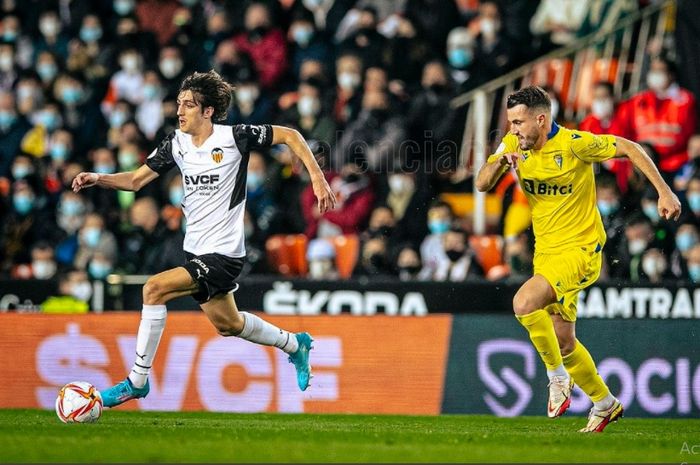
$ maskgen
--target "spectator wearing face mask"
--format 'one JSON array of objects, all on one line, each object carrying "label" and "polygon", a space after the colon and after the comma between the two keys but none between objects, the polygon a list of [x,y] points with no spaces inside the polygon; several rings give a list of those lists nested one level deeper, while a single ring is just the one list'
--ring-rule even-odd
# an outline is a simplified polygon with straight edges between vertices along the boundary
[{"label": "spectator wearing face mask", "polygon": [[334,280],[338,279],[338,274],[335,263],[336,252],[333,245],[326,239],[314,239],[308,242],[306,255],[308,266],[308,278],[315,280]]},{"label": "spectator wearing face mask", "polygon": [[[105,228],[105,221],[101,214],[94,212],[86,215],[84,222],[78,233],[78,241],[79,247],[73,262],[74,266],[79,269],[87,269],[88,264],[91,262],[95,254],[100,253],[110,264],[116,262],[117,252],[117,242],[115,237],[110,231]],[[96,279],[103,279],[101,277]]]},{"label": "spectator wearing face mask", "polygon": [[641,266],[641,273],[639,277],[639,282],[647,282],[655,284],[659,284],[666,280],[674,278],[670,271],[667,258],[665,254],[658,249],[649,249],[643,256]]},{"label": "spectator wearing face mask", "polygon": [[245,12],[244,23],[245,31],[235,36],[233,40],[237,48],[251,57],[258,75],[260,84],[263,89],[276,89],[288,67],[287,46],[284,34],[280,29],[274,26],[269,7],[266,3],[255,1],[248,6]]},{"label": "spectator wearing face mask", "polygon": [[687,148],[688,156],[688,160],[679,171],[674,180],[674,187],[677,192],[685,192],[692,178],[700,177],[700,134],[695,134],[689,139]]},{"label": "spectator wearing face mask", "polygon": [[271,190],[267,188],[269,175],[266,161],[263,155],[259,152],[255,151],[251,151],[249,157],[246,182],[246,209],[250,213],[251,219],[255,224],[258,237],[259,240],[264,242],[268,236],[280,231],[280,213],[273,196]]},{"label": "spectator wearing face mask", "polygon": [[477,17],[470,22],[468,28],[476,41],[476,48],[475,52],[476,60],[482,68],[485,80],[491,80],[508,72],[513,66],[513,48],[502,26],[502,14],[498,3],[494,1],[483,1],[479,4]]},{"label": "spectator wearing face mask", "polygon": [[341,53],[349,52],[358,55],[362,61],[367,66],[380,66],[384,64],[384,53],[386,45],[386,39],[377,30],[377,25],[378,21],[376,9],[370,6],[366,6],[359,9],[353,10],[348,14],[357,13],[355,23],[348,37],[341,41],[338,48]]},{"label": "spectator wearing face mask", "polygon": [[330,237],[342,234],[359,234],[365,226],[371,211],[375,196],[369,177],[361,167],[350,161],[343,165],[339,172],[327,172],[326,177],[337,198],[337,205],[335,209],[322,214],[318,210],[311,184],[302,192],[301,201],[303,214],[307,225],[305,233],[310,238],[321,237]]},{"label": "spectator wearing face mask", "polygon": [[687,185],[687,188],[685,192],[685,199],[688,207],[684,209],[684,217],[685,221],[693,223],[700,228],[700,172],[690,179]]},{"label": "spectator wearing face mask", "polygon": [[614,275],[614,269],[618,260],[616,255],[620,245],[625,227],[625,220],[622,208],[620,191],[613,176],[609,173],[605,173],[599,177],[596,183],[596,189],[597,205],[606,233],[607,239],[604,252],[611,275]]},{"label": "spectator wearing face mask", "polygon": [[24,118],[18,115],[15,103],[14,93],[8,92],[4,92],[0,91],[0,177],[9,177],[12,164],[15,156],[18,152],[25,134],[29,131],[30,126]]},{"label": "spectator wearing face mask", "polygon": [[187,71],[181,49],[173,45],[163,47],[160,52],[158,62],[158,69],[162,78],[161,81],[165,91],[165,95],[178,95],[179,87]]},{"label": "spectator wearing face mask", "polygon": [[412,281],[417,280],[421,267],[420,256],[417,250],[407,243],[397,249],[399,250],[396,261],[396,269],[398,273],[398,276],[401,281]]},{"label": "spectator wearing face mask", "polygon": [[57,274],[57,264],[55,260],[53,247],[47,241],[40,241],[32,246],[31,253],[31,266],[32,278],[42,280],[52,279]]},{"label": "spectator wearing face mask", "polygon": [[370,216],[367,230],[362,233],[360,237],[363,242],[366,242],[373,238],[391,239],[395,230],[396,222],[393,212],[387,205],[379,205],[372,210]]},{"label": "spectator wearing face mask", "polygon": [[479,65],[475,63],[475,50],[476,44],[474,39],[467,28],[459,27],[450,31],[447,40],[447,59],[449,66],[450,77],[457,85],[457,94],[467,92],[485,82],[485,77]]},{"label": "spectator wearing face mask", "polygon": [[646,251],[650,249],[651,244],[654,239],[654,235],[650,221],[644,216],[640,214],[634,214],[627,221],[623,237],[619,242],[619,244],[616,251],[606,243],[604,250],[610,250],[606,255],[608,267],[609,277],[624,281],[639,282],[641,278],[642,270],[642,259]]},{"label": "spectator wearing face mask", "polygon": [[264,124],[272,119],[273,106],[273,102],[259,84],[257,77],[253,68],[240,67],[234,80],[235,91],[234,92],[234,105],[227,120],[232,124]]},{"label": "spectator wearing face mask", "polygon": [[406,132],[405,119],[400,113],[392,111],[389,98],[385,91],[375,90],[364,92],[362,99],[362,109],[356,120],[348,125],[344,131],[335,149],[332,160],[338,166],[351,159],[360,160],[371,170],[377,172],[384,171],[397,167],[401,159],[402,142],[406,139]]},{"label": "spectator wearing face mask", "polygon": [[137,50],[133,49],[126,49],[120,53],[118,61],[120,69],[115,73],[111,77],[108,90],[102,103],[102,108],[107,118],[110,118],[112,112],[118,100],[124,100],[133,105],[137,105],[141,103],[143,99],[144,80],[143,71],[143,58]]},{"label": "spectator wearing face mask", "polygon": [[652,227],[654,238],[651,245],[669,257],[675,248],[674,239],[674,229],[671,223],[667,220],[659,215],[658,210],[658,195],[655,189],[649,187],[642,193],[641,204],[642,213],[649,219]]},{"label": "spectator wearing face mask", "polygon": [[7,274],[14,264],[28,263],[31,261],[30,250],[31,246],[41,240],[50,241],[56,241],[56,228],[50,216],[42,206],[42,199],[26,180],[19,180],[12,183],[11,198],[11,210],[4,215],[1,227],[0,244],[0,271]]},{"label": "spectator wearing face mask", "polygon": [[692,284],[696,285],[700,284],[700,245],[694,245],[688,253],[686,263],[688,271],[688,279]]},{"label": "spectator wearing face mask", "polygon": [[58,61],[55,55],[48,51],[44,51],[39,53],[34,61],[35,65],[35,69],[41,81],[42,85],[45,90],[50,88],[60,71]]},{"label": "spectator wearing face mask", "polygon": [[637,94],[620,106],[622,128],[633,140],[648,142],[659,154],[658,166],[662,174],[672,182],[673,177],[688,160],[687,145],[696,128],[696,101],[691,92],[680,87],[676,81],[676,65],[669,59],[663,56],[652,58],[647,80],[648,89]]},{"label": "spectator wearing face mask", "polygon": [[439,264],[447,258],[445,254],[442,240],[444,234],[452,228],[452,224],[454,220],[454,215],[449,204],[442,201],[435,201],[430,207],[427,213],[427,224],[429,233],[423,240],[420,246],[420,254],[423,267],[421,271],[421,276],[433,276],[438,268]]},{"label": "spectator wearing face mask", "polygon": [[336,129],[336,125],[333,120],[325,111],[322,100],[322,89],[321,84],[316,78],[310,78],[300,83],[297,90],[298,98],[297,103],[286,112],[282,119],[287,122],[287,124],[298,128],[301,133],[307,141],[318,141],[328,147],[335,143]]},{"label": "spectator wearing face mask", "polygon": [[114,268],[114,261],[101,252],[97,251],[92,256],[86,268],[89,277],[93,280],[105,280],[109,274],[111,274]]},{"label": "spectator wearing face mask", "polygon": [[91,89],[80,74],[68,73],[59,75],[53,88],[55,98],[63,105],[63,118],[64,128],[70,130],[74,137],[74,144],[76,153],[85,153],[92,148],[103,144],[108,126],[102,113],[100,106]]},{"label": "spectator wearing face mask", "polygon": [[164,120],[163,107],[163,100],[165,96],[163,87],[157,72],[152,70],[144,72],[143,99],[136,109],[135,115],[135,119],[140,129],[149,140],[154,140],[157,132],[162,127]]},{"label": "spectator wearing face mask", "polygon": [[35,57],[42,52],[47,51],[65,60],[68,55],[68,48],[69,38],[62,30],[61,22],[57,12],[53,10],[46,10],[39,16],[39,31],[41,35],[34,41],[34,49]]},{"label": "spectator wearing face mask", "polygon": [[694,247],[700,243],[700,235],[697,228],[694,224],[686,222],[680,225],[675,236],[676,249],[671,256],[671,272],[678,278],[683,279],[687,277],[689,272],[688,265],[688,261],[690,252]]},{"label": "spectator wearing face mask", "polygon": [[82,227],[87,213],[90,207],[86,199],[70,190],[65,190],[61,195],[56,208],[56,223],[60,229],[59,232],[62,237],[55,250],[56,260],[62,265],[71,267],[79,247],[78,238],[78,232]]},{"label": "spectator wearing face mask", "polygon": [[92,287],[90,283],[86,271],[72,270],[59,274],[58,294],[49,298],[40,305],[43,313],[55,314],[66,313],[88,313],[90,306],[89,302],[92,295]]},{"label": "spectator wearing face mask", "polygon": [[299,76],[302,63],[306,60],[316,60],[322,62],[327,62],[331,55],[331,51],[327,43],[316,29],[312,14],[307,9],[301,9],[295,12],[291,23],[288,30],[287,39],[291,46],[290,55],[291,67],[290,71],[293,76]]},{"label": "spectator wearing face mask", "polygon": [[388,250],[388,239],[382,235],[378,235],[363,242],[361,249],[359,262],[354,271],[353,276],[381,277],[390,277],[392,273]]},{"label": "spectator wearing face mask", "polygon": [[438,258],[437,265],[434,269],[428,269],[424,267],[420,274],[421,279],[427,280],[459,282],[481,278],[484,274],[483,269],[476,259],[468,244],[468,235],[463,229],[453,228],[443,234],[441,240],[444,255]]},{"label": "spectator wearing face mask", "polygon": [[333,117],[339,129],[343,128],[350,122],[354,120],[359,112],[362,100],[362,96],[359,89],[362,82],[362,72],[363,64],[361,60],[357,55],[351,54],[342,54],[336,61],[336,80],[337,84],[335,100],[333,106]]}]

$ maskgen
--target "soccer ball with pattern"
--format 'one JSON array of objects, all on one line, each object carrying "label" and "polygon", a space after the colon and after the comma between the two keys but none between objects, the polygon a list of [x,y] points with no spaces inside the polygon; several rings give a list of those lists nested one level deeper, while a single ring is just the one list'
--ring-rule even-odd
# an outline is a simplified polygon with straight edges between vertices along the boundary
[{"label": "soccer ball with pattern", "polygon": [[56,400],[55,409],[60,420],[65,423],[77,422],[78,423],[91,423],[95,422],[100,418],[103,408],[103,403],[102,398],[98,390],[90,383],[82,381],[74,381],[62,387]]}]

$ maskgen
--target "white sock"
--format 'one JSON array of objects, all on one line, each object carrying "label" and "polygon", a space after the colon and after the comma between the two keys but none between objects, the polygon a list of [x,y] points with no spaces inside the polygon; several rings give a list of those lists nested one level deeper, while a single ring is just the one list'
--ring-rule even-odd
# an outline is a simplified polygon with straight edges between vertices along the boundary
[{"label": "white sock", "polygon": [[596,410],[603,411],[608,409],[612,406],[616,399],[611,393],[607,393],[609,394],[603,399],[594,403],[594,407]]},{"label": "white sock", "polygon": [[298,342],[294,334],[279,328],[253,314],[246,312],[240,312],[244,319],[244,327],[238,337],[263,345],[274,346],[282,350],[287,353],[295,353],[298,349]]},{"label": "white sock", "polygon": [[565,368],[563,364],[561,364],[554,370],[547,370],[547,374],[550,380],[551,381],[554,376],[560,377],[569,378],[569,375]]},{"label": "white sock", "polygon": [[147,305],[143,304],[142,317],[140,324],[137,337],[136,352],[136,360],[128,377],[136,388],[140,388],[144,386],[153,362],[159,342],[165,326],[167,311],[166,305]]}]

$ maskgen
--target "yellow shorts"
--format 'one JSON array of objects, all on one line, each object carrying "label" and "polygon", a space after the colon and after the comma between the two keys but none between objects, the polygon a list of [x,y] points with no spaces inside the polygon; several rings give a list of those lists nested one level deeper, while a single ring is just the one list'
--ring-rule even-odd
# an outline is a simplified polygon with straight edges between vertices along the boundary
[{"label": "yellow shorts", "polygon": [[547,307],[548,311],[560,314],[565,321],[576,321],[578,295],[581,290],[589,286],[599,278],[602,264],[602,245],[597,245],[567,249],[557,253],[535,253],[533,262],[534,274],[542,275],[549,283],[555,291],[559,305],[552,305]]}]

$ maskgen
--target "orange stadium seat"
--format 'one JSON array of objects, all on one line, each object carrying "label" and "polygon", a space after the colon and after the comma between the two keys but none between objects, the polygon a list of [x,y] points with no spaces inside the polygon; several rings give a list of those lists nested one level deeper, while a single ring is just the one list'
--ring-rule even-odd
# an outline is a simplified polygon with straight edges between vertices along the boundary
[{"label": "orange stadium seat", "polygon": [[351,277],[358,260],[360,248],[359,236],[352,234],[354,235],[341,235],[333,237],[332,240],[336,253],[336,267],[340,278],[346,279]]},{"label": "orange stadium seat", "polygon": [[267,241],[265,245],[268,262],[272,270],[286,276],[306,276],[308,267],[306,257],[306,253],[308,238],[302,234],[293,234],[289,235],[279,234],[271,236]]},{"label": "orange stadium seat", "polygon": [[485,274],[489,273],[490,269],[498,265],[502,264],[502,257],[503,239],[497,235],[484,235],[480,236],[474,235],[469,238],[469,244],[471,248],[475,253],[477,259],[484,270]]}]

